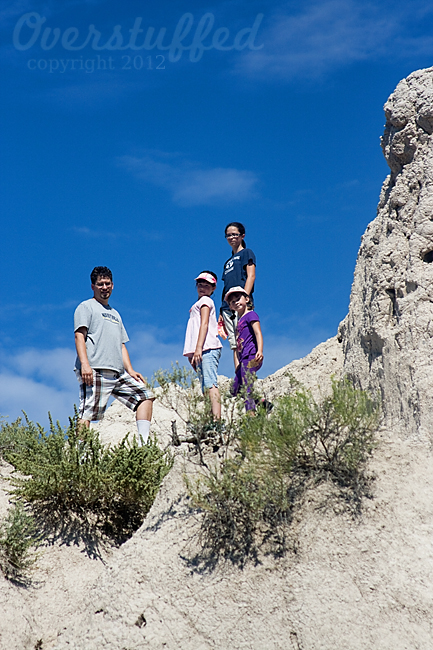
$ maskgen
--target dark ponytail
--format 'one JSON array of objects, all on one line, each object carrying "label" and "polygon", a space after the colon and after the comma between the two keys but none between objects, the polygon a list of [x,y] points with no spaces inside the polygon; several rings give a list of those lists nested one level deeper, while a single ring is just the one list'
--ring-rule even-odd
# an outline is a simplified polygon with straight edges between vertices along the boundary
[{"label": "dark ponytail", "polygon": [[[225,235],[227,235],[227,229],[230,227],[234,227],[238,229],[241,235],[245,235],[245,228],[243,224],[239,222],[231,222],[226,226],[225,231]],[[242,240],[242,247],[246,249],[246,244],[244,240]]]}]

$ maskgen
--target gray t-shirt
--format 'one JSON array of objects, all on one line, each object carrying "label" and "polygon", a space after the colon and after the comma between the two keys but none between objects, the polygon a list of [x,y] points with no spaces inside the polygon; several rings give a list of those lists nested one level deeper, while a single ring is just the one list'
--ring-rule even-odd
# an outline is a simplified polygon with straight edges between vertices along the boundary
[{"label": "gray t-shirt", "polygon": [[[95,299],[92,298],[81,303],[74,312],[74,332],[81,327],[87,327],[86,347],[90,368],[113,370],[120,372],[124,371],[122,356],[122,344],[129,340],[120,315],[117,311],[108,305],[104,306]],[[75,364],[76,369],[81,370],[81,364],[78,355]]]}]

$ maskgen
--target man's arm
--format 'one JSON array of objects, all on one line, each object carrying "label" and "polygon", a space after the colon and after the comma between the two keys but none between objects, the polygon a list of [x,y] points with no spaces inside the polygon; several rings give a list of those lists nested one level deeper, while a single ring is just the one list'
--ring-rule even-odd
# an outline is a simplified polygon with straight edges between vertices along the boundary
[{"label": "man's arm", "polygon": [[122,354],[123,364],[126,372],[133,378],[137,381],[145,383],[144,377],[139,373],[134,370],[131,363],[128,351],[125,345],[126,344],[122,344]]},{"label": "man's arm", "polygon": [[86,346],[87,328],[83,326],[75,330],[75,343],[77,354],[81,364],[81,376],[86,385],[90,386],[93,385],[93,372],[88,360]]}]

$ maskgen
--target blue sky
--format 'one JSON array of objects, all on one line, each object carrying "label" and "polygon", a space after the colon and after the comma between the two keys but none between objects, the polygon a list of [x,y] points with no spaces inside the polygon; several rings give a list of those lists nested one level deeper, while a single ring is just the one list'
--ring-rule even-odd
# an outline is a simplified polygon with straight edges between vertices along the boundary
[{"label": "blue sky", "polygon": [[[131,340],[129,348],[134,367],[146,376],[180,358],[188,311],[195,298],[194,277],[205,267],[220,273],[231,251],[224,237],[224,226],[233,219],[245,223],[247,243],[257,256],[256,304],[266,341],[262,377],[308,352],[317,344],[335,334],[347,310],[360,237],[375,214],[380,188],[388,170],[378,142],[384,125],[383,104],[400,79],[416,69],[433,66],[433,6],[423,2],[341,0],[268,2],[135,1],[81,0],[4,0],[0,7],[2,93],[1,112],[1,193],[2,227],[0,341],[0,413],[14,420],[23,408],[31,418],[45,423],[48,410],[64,424],[77,398],[77,385],[72,371],[74,358],[72,316],[77,303],[91,296],[89,274],[94,265],[107,265],[113,270],[115,286],[111,302],[121,312]],[[231,352],[225,347],[220,368],[225,375],[232,372]]]}]

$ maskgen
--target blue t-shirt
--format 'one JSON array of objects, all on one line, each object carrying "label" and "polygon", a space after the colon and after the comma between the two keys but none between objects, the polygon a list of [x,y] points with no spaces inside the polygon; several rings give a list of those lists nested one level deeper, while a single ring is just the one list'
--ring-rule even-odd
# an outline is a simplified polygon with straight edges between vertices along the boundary
[{"label": "blue t-shirt", "polygon": [[[250,263],[256,265],[256,259],[252,249],[245,248],[234,254],[225,262],[222,277],[224,284],[222,296],[222,303],[221,308],[225,310],[229,310],[229,306],[224,299],[225,294],[233,287],[239,286],[244,287],[247,279],[247,267]],[[254,289],[254,285],[250,294],[252,298]]]}]

